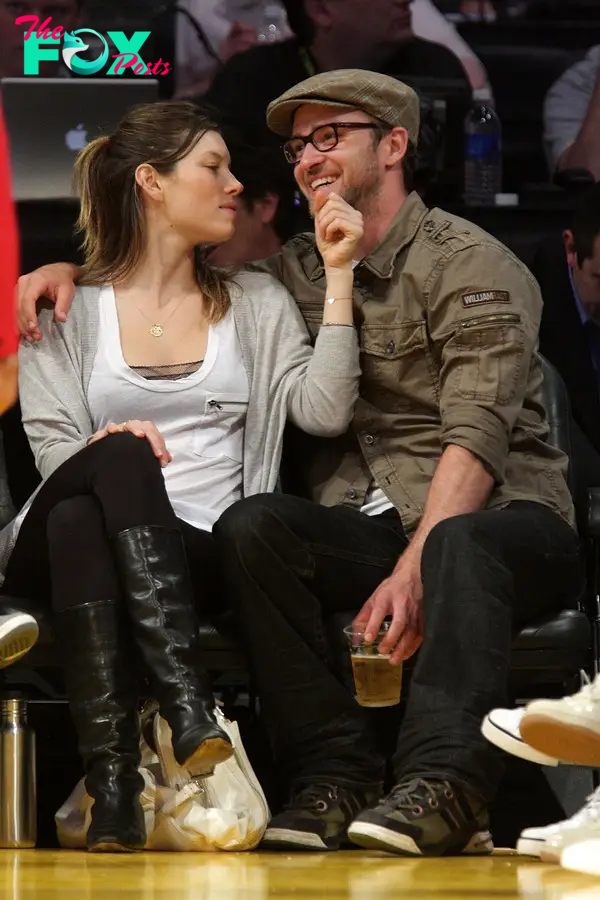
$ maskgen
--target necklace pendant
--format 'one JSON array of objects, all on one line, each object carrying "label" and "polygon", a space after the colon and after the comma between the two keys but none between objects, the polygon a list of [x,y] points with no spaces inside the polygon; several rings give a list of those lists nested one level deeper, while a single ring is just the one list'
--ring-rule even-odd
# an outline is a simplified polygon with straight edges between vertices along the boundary
[{"label": "necklace pendant", "polygon": [[163,330],[162,326],[158,324],[154,324],[150,329],[150,333],[153,337],[157,337],[157,338],[163,335]]}]

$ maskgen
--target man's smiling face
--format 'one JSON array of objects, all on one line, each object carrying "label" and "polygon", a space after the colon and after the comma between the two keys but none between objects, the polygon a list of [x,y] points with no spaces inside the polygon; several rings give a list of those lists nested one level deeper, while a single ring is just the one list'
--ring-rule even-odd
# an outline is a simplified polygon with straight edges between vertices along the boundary
[{"label": "man's smiling face", "polygon": [[[312,212],[317,191],[328,193],[336,192],[351,205],[365,214],[379,194],[383,171],[375,138],[377,130],[365,129],[340,128],[338,145],[328,151],[318,150],[312,143],[307,144],[295,168],[295,177],[300,189],[307,199]],[[354,109],[344,109],[337,106],[319,106],[312,104],[305,104],[299,108],[294,119],[293,136],[306,137],[322,126],[338,123],[353,124],[364,124],[373,122],[365,112]]]}]

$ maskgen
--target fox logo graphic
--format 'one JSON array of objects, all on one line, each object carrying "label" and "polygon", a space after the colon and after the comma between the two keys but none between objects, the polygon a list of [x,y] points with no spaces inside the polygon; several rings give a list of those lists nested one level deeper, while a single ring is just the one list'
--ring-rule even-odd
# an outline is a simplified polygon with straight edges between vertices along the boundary
[{"label": "fox logo graphic", "polygon": [[[91,28],[81,28],[69,33],[61,25],[51,27],[52,17],[48,17],[41,23],[37,15],[27,15],[15,18],[15,26],[29,26],[24,35],[24,75],[39,75],[39,61],[59,60],[61,54],[65,65],[75,76],[95,75],[109,63],[109,41],[101,34]],[[129,74],[146,76],[166,75],[171,69],[170,64],[161,58],[155,63],[151,62],[147,63],[141,58],[140,51],[150,36],[150,31],[136,31],[129,37],[120,31],[111,31],[106,34],[118,52],[112,54],[113,60],[105,74],[109,76],[119,75],[129,70]],[[100,55],[96,60],[82,59],[80,55],[91,48],[90,38],[82,39],[81,34],[92,35],[102,48]]]},{"label": "fox logo graphic", "polygon": [[[81,28],[71,34],[65,32],[63,40],[62,54],[65,65],[76,75],[89,75],[94,74],[100,70],[106,64],[109,54],[109,50],[108,45],[104,37],[92,29]],[[101,55],[98,59],[90,61],[79,59],[77,55],[89,49],[89,44],[87,44],[78,36],[83,32],[93,34],[102,42],[103,50]]]}]

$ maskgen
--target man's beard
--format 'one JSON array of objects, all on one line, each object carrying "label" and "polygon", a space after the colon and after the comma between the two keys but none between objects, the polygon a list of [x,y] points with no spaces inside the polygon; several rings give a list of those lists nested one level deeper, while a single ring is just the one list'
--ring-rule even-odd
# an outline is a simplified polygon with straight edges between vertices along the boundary
[{"label": "man's beard", "polygon": [[[340,196],[352,207],[363,214],[364,219],[371,214],[379,201],[381,186],[379,173],[377,165],[374,160],[367,169],[363,171],[361,180],[359,184],[350,185],[346,187],[340,192]],[[311,215],[314,219],[315,212],[313,203],[311,201],[310,208]]]}]

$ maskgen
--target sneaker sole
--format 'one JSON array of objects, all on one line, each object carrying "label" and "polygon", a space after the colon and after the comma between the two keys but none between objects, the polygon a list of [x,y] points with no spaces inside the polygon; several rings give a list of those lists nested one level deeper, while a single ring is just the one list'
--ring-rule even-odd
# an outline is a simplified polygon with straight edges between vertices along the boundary
[{"label": "sneaker sole", "polygon": [[551,852],[546,852],[546,843],[545,839],[524,838],[519,838],[516,845],[516,852],[520,855],[534,857],[541,859],[543,853],[545,861],[559,862],[559,855],[552,856]]},{"label": "sneaker sole", "polygon": [[[406,835],[378,825],[364,822],[352,824],[348,830],[348,836],[352,842],[366,849],[381,850],[401,855],[416,856],[426,856],[413,839]],[[486,831],[475,833],[464,849],[460,851],[460,855],[489,855],[494,849],[490,833]]]},{"label": "sneaker sole", "polygon": [[24,616],[22,622],[6,622],[4,629],[0,630],[0,669],[6,668],[24,657],[35,644],[39,634],[39,628],[36,622],[29,617]]},{"label": "sneaker sole", "polygon": [[555,767],[559,765],[559,760],[553,757],[538,751],[512,733],[504,729],[487,716],[482,721],[481,732],[488,741],[508,753],[519,758],[542,765]]},{"label": "sneaker sole", "polygon": [[202,742],[196,750],[183,764],[183,768],[185,768],[192,777],[206,775],[212,773],[216,765],[228,759],[233,755],[234,749],[231,743],[221,738],[211,738]]},{"label": "sneaker sole", "polygon": [[315,833],[294,831],[289,829],[267,828],[260,845],[261,849],[292,850],[327,851],[333,849],[326,845],[321,837]]},{"label": "sneaker sole", "polygon": [[561,721],[539,714],[531,713],[524,718],[521,727],[522,734],[525,741],[541,751],[573,764],[592,767],[600,766],[600,734],[582,726]]}]

